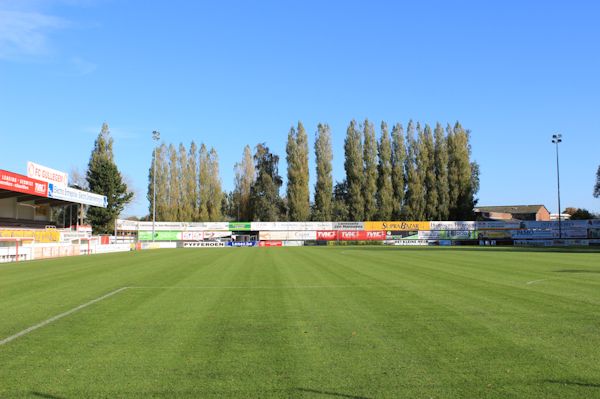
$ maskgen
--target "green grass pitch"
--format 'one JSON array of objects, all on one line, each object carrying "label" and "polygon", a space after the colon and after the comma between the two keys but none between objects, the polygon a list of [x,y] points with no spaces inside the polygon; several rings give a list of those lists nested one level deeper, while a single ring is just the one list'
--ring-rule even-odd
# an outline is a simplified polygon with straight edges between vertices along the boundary
[{"label": "green grass pitch", "polygon": [[0,345],[0,398],[356,398],[600,398],[600,253],[593,251],[571,251],[458,248],[306,247],[292,248],[183,249],[135,252],[0,265],[0,341],[123,287],[129,287]]}]

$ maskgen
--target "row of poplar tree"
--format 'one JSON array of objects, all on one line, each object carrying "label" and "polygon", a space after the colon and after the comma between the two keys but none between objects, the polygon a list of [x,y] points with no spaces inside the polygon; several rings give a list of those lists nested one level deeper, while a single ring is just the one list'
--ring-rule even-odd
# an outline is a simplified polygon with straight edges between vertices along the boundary
[{"label": "row of poplar tree", "polygon": [[150,167],[148,196],[152,215],[154,197],[153,182],[156,169],[156,220],[171,221],[218,221],[227,219],[245,221],[273,221],[284,220],[297,221],[428,220],[472,220],[479,183],[479,165],[471,160],[470,133],[458,123],[444,127],[438,122],[434,128],[409,121],[405,130],[401,124],[395,124],[390,131],[386,123],[382,121],[378,138],[373,124],[367,120],[360,124],[353,120],[349,123],[344,143],[344,157],[345,179],[334,184],[332,174],[332,159],[331,130],[327,124],[318,124],[314,145],[316,176],[312,201],[310,197],[309,164],[309,140],[302,122],[289,130],[286,148],[287,174],[287,188],[284,196],[279,195],[283,180],[279,173],[279,156],[272,153],[265,143],[258,144],[253,152],[248,144],[244,149],[242,160],[235,165],[235,189],[228,193],[222,191],[219,175],[218,155],[212,147],[209,151],[203,143],[198,150],[194,141],[187,150],[184,145],[175,146],[163,144],[153,152],[153,160],[157,164]]}]

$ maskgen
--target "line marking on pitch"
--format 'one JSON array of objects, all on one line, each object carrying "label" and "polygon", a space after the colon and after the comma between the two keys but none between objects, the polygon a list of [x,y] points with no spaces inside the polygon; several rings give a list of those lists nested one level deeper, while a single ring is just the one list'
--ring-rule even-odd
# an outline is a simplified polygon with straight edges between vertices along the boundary
[{"label": "line marking on pitch", "polygon": [[529,281],[525,284],[529,285],[534,284],[538,282],[546,281],[548,279],[540,279],[536,280]]},{"label": "line marking on pitch", "polygon": [[102,296],[87,302],[67,311],[52,317],[41,322],[4,339],[0,340],[0,346],[1,346],[10,342],[29,333],[76,312],[119,293],[131,287],[123,287],[108,293]]},{"label": "line marking on pitch", "polygon": [[263,289],[261,290],[270,289],[318,289],[322,288],[326,289],[331,288],[402,288],[402,286],[384,285],[297,285],[295,286],[130,286],[129,289],[166,289],[164,290],[173,289],[190,290],[213,289],[247,289],[251,290],[256,289]]}]

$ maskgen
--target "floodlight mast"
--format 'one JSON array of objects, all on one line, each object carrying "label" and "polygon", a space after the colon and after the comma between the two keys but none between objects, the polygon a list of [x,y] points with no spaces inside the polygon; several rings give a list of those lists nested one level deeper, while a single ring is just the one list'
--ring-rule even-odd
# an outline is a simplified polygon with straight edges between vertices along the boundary
[{"label": "floodlight mast", "polygon": [[[153,172],[153,205],[152,228],[152,241],[155,242],[155,232],[156,210],[156,186],[155,188],[156,180],[156,152],[157,146],[155,143],[154,147]],[[160,139],[160,132],[156,130],[152,132],[152,139],[156,144]]]},{"label": "floodlight mast", "polygon": [[562,134],[554,134],[552,137],[552,143],[554,143],[556,148],[556,157],[557,179],[557,185],[558,207],[558,211],[559,233],[559,239],[562,239],[562,233],[561,222],[562,216],[561,212],[560,189],[560,185],[559,162],[559,155],[558,144],[562,142]]}]

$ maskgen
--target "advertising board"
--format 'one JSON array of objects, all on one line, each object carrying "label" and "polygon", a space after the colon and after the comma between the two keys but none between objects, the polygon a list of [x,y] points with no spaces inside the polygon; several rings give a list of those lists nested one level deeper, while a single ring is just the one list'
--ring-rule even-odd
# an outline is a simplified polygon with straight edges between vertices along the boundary
[{"label": "advertising board", "polygon": [[330,230],[334,227],[332,222],[251,222],[251,230],[254,231],[305,231]]},{"label": "advertising board", "polygon": [[477,230],[503,230],[520,229],[520,221],[476,221],[475,224]]},{"label": "advertising board", "polygon": [[186,248],[222,248],[226,246],[226,243],[222,242],[183,242],[183,247]]},{"label": "advertising board", "polygon": [[31,238],[37,243],[56,243],[60,242],[61,238],[60,232],[56,229],[34,230],[20,230],[2,229],[0,232],[0,238]]},{"label": "advertising board", "polygon": [[335,241],[337,238],[337,231],[333,230],[328,230],[326,231],[317,231],[316,234],[316,239],[322,241]]},{"label": "advertising board", "polygon": [[385,221],[383,222],[364,222],[365,230],[371,231],[374,230],[385,230],[408,231],[413,231],[430,230],[430,222],[424,221]]},{"label": "advertising board", "polygon": [[[154,239],[157,241],[177,241],[182,239],[182,232],[178,231],[156,231]],[[138,231],[138,241],[152,241],[152,231]]]},{"label": "advertising board", "polygon": [[34,179],[18,174],[10,172],[4,170],[0,170],[0,188],[6,190],[44,197],[48,197],[48,183],[40,180]]},{"label": "advertising board", "polygon": [[317,231],[259,231],[259,238],[262,242],[262,240],[299,240],[317,240]]},{"label": "advertising board", "polygon": [[548,247],[553,245],[554,241],[552,240],[515,240],[514,243],[515,246],[525,246],[544,247]]},{"label": "advertising board", "polygon": [[60,171],[29,161],[28,160],[27,167],[27,176],[31,178],[36,179],[59,186],[64,187],[68,185],[68,173]]},{"label": "advertising board", "polygon": [[481,239],[509,239],[513,236],[512,235],[510,230],[479,230],[478,233],[478,238]]},{"label": "advertising board", "polygon": [[260,247],[282,247],[283,245],[283,241],[260,241],[259,244]]},{"label": "advertising board", "polygon": [[92,193],[66,186],[57,186],[51,183],[48,186],[48,197],[50,198],[69,201],[87,205],[105,208],[107,207],[107,197],[98,194]]},{"label": "advertising board", "polygon": [[258,245],[258,243],[257,241],[253,241],[237,242],[233,241],[227,243],[227,246],[236,247],[254,247]]},{"label": "advertising board", "polygon": [[[431,221],[429,230],[446,230],[457,231],[476,230],[476,222],[472,221]],[[423,230],[422,228],[418,230]]]},{"label": "advertising board", "polygon": [[186,231],[181,233],[181,239],[185,241],[200,241],[204,240],[204,232],[200,231]]},{"label": "advertising board", "polygon": [[332,229],[335,230],[364,230],[365,228],[365,223],[363,222],[333,222]]},{"label": "advertising board", "polygon": [[219,238],[223,238],[230,237],[233,233],[229,231],[205,231],[204,234],[204,239],[206,240],[210,240]]},{"label": "advertising board", "polygon": [[429,231],[418,231],[418,239],[434,239],[457,240],[463,240],[476,239],[478,238],[477,231],[471,230],[433,230]]},{"label": "advertising board", "polygon": [[229,222],[228,225],[228,230],[235,231],[250,231],[251,229],[251,223],[249,222]]},{"label": "advertising board", "polygon": [[528,229],[530,230],[511,230],[511,237],[518,240],[527,239],[550,239],[554,238],[554,232],[551,230],[534,230]]},{"label": "advertising board", "polygon": [[412,239],[410,240],[396,240],[386,241],[386,245],[387,244],[398,246],[422,246],[433,245],[433,243],[428,240],[422,239]]},{"label": "advertising board", "polygon": [[386,231],[359,231],[349,230],[347,231],[337,231],[337,239],[340,241],[381,241],[385,240],[386,236]]}]

